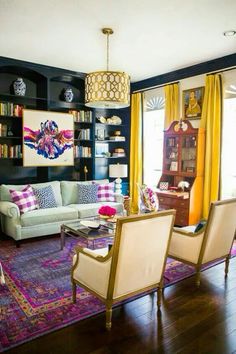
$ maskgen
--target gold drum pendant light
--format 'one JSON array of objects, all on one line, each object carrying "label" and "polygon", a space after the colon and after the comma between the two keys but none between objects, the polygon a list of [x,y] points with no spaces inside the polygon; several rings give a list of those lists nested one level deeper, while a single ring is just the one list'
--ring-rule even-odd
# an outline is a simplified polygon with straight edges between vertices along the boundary
[{"label": "gold drum pendant light", "polygon": [[113,34],[113,30],[109,28],[103,28],[101,32],[107,36],[107,71],[100,71],[92,72],[86,75],[85,82],[85,105],[89,107],[97,108],[101,108],[116,109],[127,107],[130,105],[130,79],[129,75],[123,72],[113,71],[109,71],[109,36]]}]

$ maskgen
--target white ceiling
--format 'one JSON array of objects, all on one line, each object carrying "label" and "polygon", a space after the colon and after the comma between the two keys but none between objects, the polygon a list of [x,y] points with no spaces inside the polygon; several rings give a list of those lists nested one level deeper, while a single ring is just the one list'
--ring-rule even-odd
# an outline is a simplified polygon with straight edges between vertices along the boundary
[{"label": "white ceiling", "polygon": [[225,37],[221,34],[226,30],[236,29],[236,0],[115,0],[0,0],[0,55],[72,70],[84,72],[106,69],[106,37],[99,31],[103,27],[111,27],[115,30],[110,40],[110,69],[125,71],[130,74],[133,82],[154,76],[236,52],[236,37]]}]

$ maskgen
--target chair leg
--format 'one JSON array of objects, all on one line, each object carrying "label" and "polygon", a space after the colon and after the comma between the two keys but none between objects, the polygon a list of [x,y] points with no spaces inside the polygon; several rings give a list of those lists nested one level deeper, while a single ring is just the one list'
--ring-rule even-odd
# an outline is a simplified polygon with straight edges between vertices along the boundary
[{"label": "chair leg", "polygon": [[76,283],[74,282],[72,282],[72,298],[74,305],[76,302]]},{"label": "chair leg", "polygon": [[112,305],[106,305],[106,329],[109,330],[111,329],[112,323],[111,321],[112,317]]},{"label": "chair leg", "polygon": [[196,267],[196,284],[198,288],[200,285],[200,275],[201,277],[200,267]]},{"label": "chair leg", "polygon": [[225,264],[225,279],[228,275],[229,265],[230,260],[230,256],[229,255],[226,257]]}]

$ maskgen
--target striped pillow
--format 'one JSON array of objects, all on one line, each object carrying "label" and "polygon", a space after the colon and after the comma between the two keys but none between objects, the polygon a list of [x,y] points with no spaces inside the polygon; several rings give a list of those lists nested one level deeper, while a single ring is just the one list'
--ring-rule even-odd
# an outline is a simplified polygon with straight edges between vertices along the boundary
[{"label": "striped pillow", "polygon": [[112,182],[113,183],[103,184],[99,184],[98,186],[97,197],[97,201],[100,202],[113,202],[115,201],[114,188],[114,183]]},{"label": "striped pillow", "polygon": [[17,191],[12,189],[9,190],[13,203],[15,203],[19,208],[21,214],[33,210],[38,209],[38,204],[32,188],[29,184],[28,186],[24,187],[21,191]]}]

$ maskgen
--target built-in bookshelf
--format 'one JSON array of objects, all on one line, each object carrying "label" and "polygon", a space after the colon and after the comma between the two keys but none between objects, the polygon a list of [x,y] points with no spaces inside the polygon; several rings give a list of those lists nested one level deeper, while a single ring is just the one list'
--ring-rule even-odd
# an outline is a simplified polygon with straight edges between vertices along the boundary
[{"label": "built-in bookshelf", "polygon": [[[13,59],[9,58],[0,57],[0,144],[1,148],[0,155],[0,183],[11,182],[23,183],[39,181],[45,181],[53,179],[77,179],[79,180],[101,178],[108,178],[108,169],[109,163],[114,159],[127,162],[129,154],[129,115],[129,109],[113,110],[97,110],[86,107],[84,103],[85,74]],[[72,114],[74,118],[74,166],[68,167],[63,166],[27,168],[23,167],[22,156],[22,109],[28,109],[63,112]],[[106,116],[115,115],[120,116],[122,120],[122,124],[118,127],[112,126],[104,126],[108,136],[104,139],[106,144],[110,146],[109,150],[111,155],[100,159],[96,157],[96,147],[101,143],[97,141],[95,131],[98,127],[98,121],[95,119],[102,114]],[[26,91],[24,96],[19,96],[14,94],[13,83],[18,77],[22,78],[26,85]],[[72,102],[66,102],[63,93],[67,88],[72,89],[74,96]],[[112,132],[117,128],[123,130],[122,135],[124,138],[117,140]],[[125,151],[125,156],[115,156],[118,152],[119,147]]]}]

